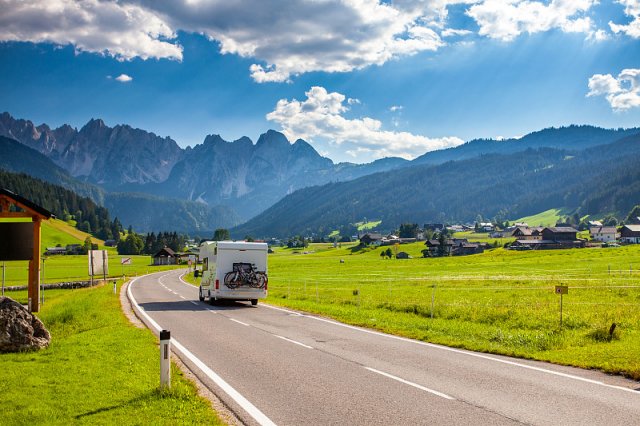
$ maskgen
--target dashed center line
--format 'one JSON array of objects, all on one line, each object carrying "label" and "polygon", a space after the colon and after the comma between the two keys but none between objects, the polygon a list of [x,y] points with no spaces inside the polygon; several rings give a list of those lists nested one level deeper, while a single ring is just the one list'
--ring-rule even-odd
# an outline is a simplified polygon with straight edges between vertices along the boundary
[{"label": "dashed center line", "polygon": [[455,398],[443,393],[434,390],[420,385],[406,380],[390,374],[368,367],[363,367],[370,371],[392,379],[402,383],[416,388],[427,392],[446,399],[451,400],[455,400]]},{"label": "dashed center line", "polygon": [[315,349],[312,347],[297,341],[287,338],[283,336],[277,335],[274,334],[274,336],[281,339],[297,345],[304,347],[308,349]]},{"label": "dashed center line", "polygon": [[250,325],[241,321],[231,318],[229,318],[230,320],[245,326],[250,326]]}]

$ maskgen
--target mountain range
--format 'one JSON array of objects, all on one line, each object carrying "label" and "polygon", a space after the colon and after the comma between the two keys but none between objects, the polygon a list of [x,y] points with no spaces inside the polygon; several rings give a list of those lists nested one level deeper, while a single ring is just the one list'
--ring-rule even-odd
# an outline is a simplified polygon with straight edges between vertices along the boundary
[{"label": "mountain range", "polygon": [[[108,127],[102,120],[92,119],[79,130],[67,125],[54,129],[2,113],[0,117],[1,168],[30,174],[74,190],[109,208],[112,215],[140,232],[170,230],[204,235],[216,228],[238,225],[234,235],[283,236],[299,233],[329,232],[365,217],[378,218],[390,226],[400,221],[469,220],[480,214],[489,217],[520,212],[538,212],[544,206],[580,208],[588,200],[569,176],[552,174],[576,164],[591,168],[588,177],[606,169],[609,177],[618,170],[596,162],[598,155],[587,154],[624,140],[633,148],[639,129],[603,129],[591,126],[574,126],[546,129],[515,139],[476,139],[456,147],[427,153],[411,161],[395,158],[385,158],[368,164],[336,163],[318,154],[310,144],[300,139],[291,144],[282,133],[270,130],[261,135],[255,144],[246,136],[230,143],[218,135],[208,135],[202,144],[182,149],[173,139],[123,125]],[[570,200],[559,200],[568,193],[569,182],[579,194]],[[628,158],[610,157],[617,162],[632,161],[636,154],[631,148]],[[581,173],[581,181],[593,183]]]},{"label": "mountain range", "polygon": [[640,202],[640,132],[608,144],[594,146],[581,150],[571,150],[552,148],[531,148],[512,154],[484,154],[473,158],[436,165],[419,165],[390,172],[379,173],[350,181],[303,189],[286,197],[253,219],[232,230],[232,235],[264,235],[282,237],[299,234],[306,235],[327,235],[335,230],[344,230],[346,224],[358,222],[365,217],[382,221],[382,226],[390,231],[402,223],[449,222],[472,222],[480,217],[504,221],[560,207],[585,215],[624,214]]}]

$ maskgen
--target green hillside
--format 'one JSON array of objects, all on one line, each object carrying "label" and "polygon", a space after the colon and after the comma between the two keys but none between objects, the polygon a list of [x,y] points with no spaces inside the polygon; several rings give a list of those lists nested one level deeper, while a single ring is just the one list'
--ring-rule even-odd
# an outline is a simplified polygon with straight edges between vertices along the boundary
[{"label": "green hillside", "polygon": [[527,216],[515,220],[512,222],[526,223],[530,226],[553,226],[565,216],[570,213],[568,209],[562,208],[553,208],[533,215]]}]

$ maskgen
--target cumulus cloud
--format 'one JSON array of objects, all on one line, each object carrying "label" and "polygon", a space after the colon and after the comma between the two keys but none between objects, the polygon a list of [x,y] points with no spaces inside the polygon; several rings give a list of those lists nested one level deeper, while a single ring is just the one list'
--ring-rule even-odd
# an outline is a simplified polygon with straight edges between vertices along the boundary
[{"label": "cumulus cloud", "polygon": [[605,96],[614,111],[622,111],[637,107],[640,107],[640,69],[624,69],[616,78],[609,74],[595,74],[589,80],[588,86],[590,90],[586,97],[599,96]]},{"label": "cumulus cloud", "polygon": [[219,43],[221,52],[252,58],[260,61],[250,66],[250,74],[256,82],[287,82],[292,76],[313,71],[336,72],[346,72],[370,66],[383,64],[391,59],[437,49],[444,44],[437,33],[427,26],[425,19],[436,13],[433,6],[443,0],[434,0],[418,2],[406,0],[392,3],[382,3],[377,0],[335,0],[309,1],[274,0],[267,2],[260,0],[212,1],[182,0],[140,0],[140,4],[158,14],[171,23],[174,28],[202,34]]},{"label": "cumulus cloud", "polygon": [[280,124],[285,135],[291,140],[301,138],[312,142],[316,138],[323,138],[335,144],[345,146],[347,153],[356,157],[364,154],[372,158],[395,156],[411,159],[428,151],[460,145],[462,140],[456,137],[430,138],[405,132],[388,131],[382,129],[382,123],[378,120],[367,117],[348,119],[343,115],[350,109],[345,103],[345,95],[335,92],[330,93],[323,87],[315,86],[305,93],[307,99],[300,101],[283,99],[279,100],[274,110],[266,115],[266,119]]},{"label": "cumulus cloud", "polygon": [[398,105],[394,105],[389,108],[389,111],[393,112],[397,112],[402,110],[403,108],[403,106]]},{"label": "cumulus cloud", "polygon": [[105,54],[121,60],[129,60],[135,57],[147,58],[157,58],[182,59],[182,47],[169,41],[176,36],[167,23],[156,15],[137,5],[95,0],[0,0],[0,41],[48,42],[60,45],[72,44],[77,51]]},{"label": "cumulus cloud", "polygon": [[619,0],[616,2],[622,4],[625,8],[625,14],[633,19],[629,24],[625,25],[609,22],[609,26],[614,33],[623,33],[633,38],[640,38],[640,0]]},{"label": "cumulus cloud", "polygon": [[134,79],[130,76],[125,74],[122,74],[117,77],[114,79],[120,82],[126,83],[131,81]]},{"label": "cumulus cloud", "polygon": [[474,19],[480,27],[479,34],[500,40],[509,41],[524,33],[533,33],[542,32],[557,28],[565,32],[579,32],[590,33],[592,29],[592,21],[586,14],[597,2],[597,0],[552,0],[548,3],[539,1],[519,0],[485,0],[468,8],[467,15]]}]

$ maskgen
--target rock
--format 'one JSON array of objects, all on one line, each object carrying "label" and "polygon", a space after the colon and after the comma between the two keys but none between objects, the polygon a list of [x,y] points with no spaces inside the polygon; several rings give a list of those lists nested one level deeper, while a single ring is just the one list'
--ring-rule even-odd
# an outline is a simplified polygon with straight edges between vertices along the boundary
[{"label": "rock", "polygon": [[25,351],[32,350],[37,350],[48,347],[51,337],[49,332],[40,320],[19,303],[8,297],[0,297],[0,353]]}]

